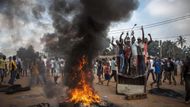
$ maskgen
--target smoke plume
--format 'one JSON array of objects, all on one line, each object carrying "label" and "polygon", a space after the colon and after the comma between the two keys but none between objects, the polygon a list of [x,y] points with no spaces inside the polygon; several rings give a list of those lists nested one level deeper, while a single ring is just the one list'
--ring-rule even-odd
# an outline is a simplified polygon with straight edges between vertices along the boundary
[{"label": "smoke plume", "polygon": [[63,53],[67,55],[66,64],[64,70],[65,71],[64,75],[65,79],[65,85],[71,88],[74,88],[80,79],[80,77],[73,79],[72,80],[73,75],[74,77],[78,75],[75,73],[76,69],[76,66],[80,65],[79,64],[79,59],[83,57],[84,55],[87,59],[89,68],[93,67],[92,66],[92,61],[104,47],[104,43],[106,39],[107,33],[108,28],[112,22],[120,21],[125,20],[125,21],[129,19],[132,13],[138,6],[138,0],[54,0],[54,1],[50,9],[50,13],[52,17],[53,21],[53,25],[55,29],[55,33],[58,40],[56,44],[57,44],[59,48],[63,51],[67,50],[68,53]]}]

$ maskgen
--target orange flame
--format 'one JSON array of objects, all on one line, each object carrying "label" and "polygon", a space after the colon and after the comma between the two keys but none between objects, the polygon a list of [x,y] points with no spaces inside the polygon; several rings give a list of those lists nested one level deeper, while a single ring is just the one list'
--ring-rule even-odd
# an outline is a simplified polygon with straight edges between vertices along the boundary
[{"label": "orange flame", "polygon": [[75,103],[81,103],[85,106],[89,107],[91,104],[98,103],[100,102],[100,98],[94,90],[88,83],[86,79],[87,78],[87,74],[85,74],[84,69],[83,69],[86,64],[87,66],[87,59],[84,57],[80,60],[79,69],[77,72],[79,72],[78,75],[82,77],[81,78],[79,82],[76,87],[76,88],[70,90],[70,97],[72,97],[68,100]]}]

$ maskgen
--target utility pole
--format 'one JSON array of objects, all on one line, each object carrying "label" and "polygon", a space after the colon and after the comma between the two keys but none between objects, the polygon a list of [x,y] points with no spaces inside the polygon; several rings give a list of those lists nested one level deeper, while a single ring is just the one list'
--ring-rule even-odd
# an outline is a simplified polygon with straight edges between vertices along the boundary
[{"label": "utility pole", "polygon": [[159,44],[160,48],[160,58],[162,58],[162,41],[161,39]]}]

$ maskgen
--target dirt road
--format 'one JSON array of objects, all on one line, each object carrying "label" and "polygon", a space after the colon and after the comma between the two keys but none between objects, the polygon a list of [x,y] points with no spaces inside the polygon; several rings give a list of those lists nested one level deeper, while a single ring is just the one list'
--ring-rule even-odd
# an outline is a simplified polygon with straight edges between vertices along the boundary
[{"label": "dirt road", "polygon": [[[95,79],[94,82],[94,86],[99,95],[103,98],[107,98],[109,101],[122,107],[189,107],[190,105],[185,104],[183,98],[173,98],[162,96],[155,95],[148,93],[147,96],[149,96],[145,99],[135,100],[125,100],[125,96],[123,95],[117,95],[115,94],[116,90],[115,91],[116,87],[115,83],[112,79],[109,86],[107,86],[105,82],[104,84],[106,85],[103,85],[96,84],[97,79]],[[47,102],[51,104],[51,107],[57,107],[57,102],[60,101],[60,98],[61,97],[57,98],[48,99],[44,93],[44,92],[41,86],[39,84],[38,86],[32,87],[30,91],[22,92],[10,95],[6,95],[6,94],[1,92],[0,95],[0,107],[28,107],[28,106],[40,103],[47,103]],[[185,91],[184,90],[184,86],[179,84],[179,76],[177,76],[177,81],[178,81],[177,85],[169,85],[167,82],[162,84],[161,87],[162,88],[172,89],[173,90],[180,93],[180,94],[184,95]],[[23,86],[27,86],[29,81],[28,77],[23,77],[15,82],[17,83],[15,84],[22,84]],[[151,76],[147,85],[147,90],[148,90],[152,89],[150,87]],[[61,96],[63,94],[65,93],[60,93],[60,97]],[[7,82],[8,78],[4,81]]]}]

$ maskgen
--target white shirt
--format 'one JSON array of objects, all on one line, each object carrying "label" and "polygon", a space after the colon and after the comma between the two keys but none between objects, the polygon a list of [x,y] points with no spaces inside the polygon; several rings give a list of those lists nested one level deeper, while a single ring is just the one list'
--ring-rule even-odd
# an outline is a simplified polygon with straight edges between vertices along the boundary
[{"label": "white shirt", "polygon": [[54,62],[56,61],[52,60],[51,61],[51,68],[54,68]]},{"label": "white shirt", "polygon": [[111,70],[116,70],[116,65],[115,60],[112,60],[111,63]]},{"label": "white shirt", "polygon": [[47,59],[45,58],[43,59],[45,66],[47,66]]},{"label": "white shirt", "polygon": [[153,69],[154,72],[155,67],[153,66],[154,62],[151,58],[150,61],[150,63],[151,67],[149,68]]},{"label": "white shirt", "polygon": [[109,60],[109,64],[111,67],[111,62],[113,61]]},{"label": "white shirt", "polygon": [[132,51],[132,56],[137,56],[138,55],[137,52],[137,45],[138,44],[134,43],[131,45]]}]

